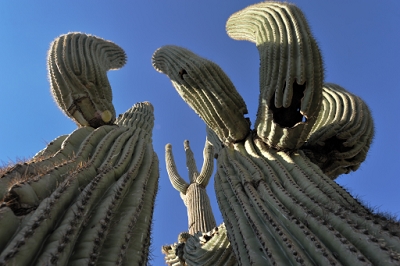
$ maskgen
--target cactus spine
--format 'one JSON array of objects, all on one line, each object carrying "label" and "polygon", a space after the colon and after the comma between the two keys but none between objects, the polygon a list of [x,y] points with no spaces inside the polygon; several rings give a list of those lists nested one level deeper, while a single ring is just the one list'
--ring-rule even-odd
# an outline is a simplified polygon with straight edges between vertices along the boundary
[{"label": "cactus spine", "polygon": [[[207,101],[206,92],[215,90],[195,85],[192,81],[204,82],[210,73],[192,70],[189,75],[182,75],[180,83],[174,81],[185,61],[178,56],[180,48],[162,47],[153,54],[153,64],[155,69],[164,73],[172,80],[175,88],[185,101],[198,113],[208,111],[200,116],[209,127],[208,134],[212,143],[218,147],[217,172],[215,179],[215,189],[229,239],[237,261],[241,265],[371,265],[398,265],[400,261],[400,227],[397,221],[374,214],[332,180],[340,174],[356,170],[365,158],[373,137],[373,122],[367,106],[361,99],[335,84],[323,84],[322,58],[302,12],[292,4],[273,2],[264,2],[249,7],[232,15],[227,22],[227,32],[233,39],[254,41],[259,50],[261,60],[260,75],[260,99],[255,129],[244,139],[228,139],[221,132],[227,128],[216,128],[213,119],[227,116],[230,111],[222,108],[206,109],[192,105],[193,98],[182,95],[184,81],[190,83],[191,88],[202,88],[203,94],[198,92],[196,102]],[[230,96],[219,95],[220,101],[225,101]],[[205,60],[192,56],[191,60],[201,62]],[[218,106],[228,106],[228,102],[220,102]],[[236,95],[236,91],[231,86],[231,92]],[[194,260],[192,265],[200,265]]]},{"label": "cactus spine", "polygon": [[[54,41],[49,54],[49,69],[53,91],[60,107],[82,127],[67,135],[59,137],[42,150],[29,162],[15,166],[2,176],[0,185],[0,265],[26,265],[30,264],[51,265],[86,265],[90,264],[105,265],[113,264],[122,265],[130,264],[145,265],[148,259],[152,216],[158,183],[158,160],[152,146],[152,130],[154,123],[153,107],[148,102],[136,104],[116,120],[114,109],[111,103],[111,91],[105,73],[106,69],[122,66],[125,59],[123,51],[115,45],[95,37],[82,34],[73,33],[59,37]],[[92,82],[95,87],[83,88],[85,82]],[[107,111],[111,112],[111,116],[102,114]],[[83,101],[79,94],[85,95]]]}]

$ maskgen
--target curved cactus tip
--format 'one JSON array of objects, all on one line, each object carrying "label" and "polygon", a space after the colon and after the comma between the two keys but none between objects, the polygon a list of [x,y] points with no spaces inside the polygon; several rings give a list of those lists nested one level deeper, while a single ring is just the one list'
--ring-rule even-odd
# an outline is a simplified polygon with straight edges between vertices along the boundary
[{"label": "curved cactus tip", "polygon": [[148,106],[149,108],[150,106],[151,111],[155,112],[154,111],[154,107],[149,101],[145,101],[141,103],[143,103],[143,104]]},{"label": "curved cactus tip", "polygon": [[112,100],[112,93],[106,72],[110,70],[118,69],[125,65],[127,58],[123,49],[114,43],[95,36],[77,32],[72,32],[58,37],[52,42],[48,54],[48,71],[52,94],[56,102],[62,111],[80,126],[85,126],[98,127],[102,125],[115,123],[116,115]]},{"label": "curved cactus tip", "polygon": [[167,151],[168,150],[172,150],[172,144],[169,143],[165,145],[165,150]]},{"label": "curved cactus tip", "polygon": [[184,150],[187,151],[185,150],[190,149],[190,144],[189,140],[185,140],[184,143]]}]

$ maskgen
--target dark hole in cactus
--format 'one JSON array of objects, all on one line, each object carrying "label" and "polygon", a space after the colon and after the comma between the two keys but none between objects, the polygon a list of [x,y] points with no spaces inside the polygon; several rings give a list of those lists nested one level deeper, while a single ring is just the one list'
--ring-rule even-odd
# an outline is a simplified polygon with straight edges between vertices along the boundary
[{"label": "dark hole in cactus", "polygon": [[179,75],[182,80],[184,79],[183,76],[183,75],[188,73],[187,72],[186,70],[182,68],[179,72]]},{"label": "dark hole in cactus", "polygon": [[[279,108],[275,107],[274,101],[275,97],[275,93],[271,99],[270,106],[269,106],[272,111],[273,115],[274,122],[280,126],[284,128],[290,128],[294,126],[298,123],[301,122],[305,123],[308,119],[300,113],[301,105],[301,101],[304,95],[304,92],[306,88],[306,83],[300,85],[294,82],[293,87],[293,92],[292,101],[289,107],[285,108],[283,107]],[[286,86],[286,84],[283,85]]]}]

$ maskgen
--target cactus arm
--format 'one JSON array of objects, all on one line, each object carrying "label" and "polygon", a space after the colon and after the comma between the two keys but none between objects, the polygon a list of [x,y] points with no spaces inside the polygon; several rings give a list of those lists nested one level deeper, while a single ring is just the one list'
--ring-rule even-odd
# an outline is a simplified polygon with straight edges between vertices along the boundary
[{"label": "cactus arm", "polygon": [[202,168],[200,174],[199,173],[195,181],[195,182],[205,187],[207,186],[210,179],[212,175],[213,171],[214,161],[213,163],[214,157],[214,151],[213,146],[206,138],[206,140],[203,152],[203,157],[204,159]]},{"label": "cactus arm", "polygon": [[126,61],[126,56],[124,51],[119,47],[113,43],[94,36],[78,33],[71,33],[61,36],[54,40],[49,51],[48,58],[48,67],[51,86],[51,90],[56,101],[63,112],[74,120],[79,126],[89,126],[96,127],[106,124],[112,124],[115,119],[115,110],[112,104],[112,95],[111,88],[106,75],[106,70],[122,68]]},{"label": "cactus arm", "polygon": [[314,126],[306,143],[302,149],[309,158],[321,168],[327,176],[335,178],[340,174],[356,170],[365,159],[373,138],[374,130],[372,118],[367,105],[358,97],[348,92],[341,87],[335,84],[324,84],[323,103],[319,116],[318,121]]},{"label": "cactus arm", "polygon": [[156,70],[165,74],[170,78],[174,87],[180,95],[189,105],[206,123],[218,136],[223,142],[229,143],[238,141],[244,138],[248,134],[250,125],[248,120],[244,116],[247,112],[247,108],[242,98],[238,93],[226,74],[215,64],[198,56],[186,49],[174,46],[165,46],[158,49],[153,55],[153,65]]},{"label": "cactus arm", "polygon": [[305,142],[307,135],[316,119],[320,108],[323,75],[321,55],[304,17],[300,10],[292,4],[272,2],[265,2],[250,6],[232,15],[228,20],[226,27],[228,35],[232,38],[238,40],[247,40],[255,43],[259,51],[260,57],[260,89],[259,104],[255,126],[258,134],[268,145],[281,149],[289,149],[298,148]]},{"label": "cactus arm", "polygon": [[189,185],[179,174],[177,170],[172,151],[172,145],[168,143],[165,147],[165,157],[167,170],[170,181],[173,187],[184,195],[186,194],[186,191],[189,186]]},{"label": "cactus arm", "polygon": [[188,171],[189,181],[191,183],[196,181],[195,178],[196,177],[200,174],[199,173],[197,169],[196,163],[194,159],[194,155],[190,147],[189,141],[185,139],[184,144],[184,148],[186,155],[186,163]]}]

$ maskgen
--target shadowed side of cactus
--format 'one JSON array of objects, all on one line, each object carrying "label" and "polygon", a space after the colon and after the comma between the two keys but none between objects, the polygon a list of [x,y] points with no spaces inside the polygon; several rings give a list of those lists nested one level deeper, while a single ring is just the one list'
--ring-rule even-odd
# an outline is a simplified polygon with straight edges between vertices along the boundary
[{"label": "shadowed side of cactus", "polygon": [[120,47],[113,43],[97,37],[80,33],[69,33],[55,39],[51,45],[48,55],[48,60],[49,78],[51,85],[51,90],[54,98],[62,111],[76,122],[80,126],[87,126],[96,127],[107,124],[113,124],[116,115],[114,107],[112,104],[112,91],[106,73],[108,70],[121,68],[126,63],[126,56],[124,51]]},{"label": "shadowed side of cactus", "polygon": [[312,35],[307,22],[300,9],[291,4],[276,2],[265,2],[250,6],[232,15],[228,20],[226,26],[228,35],[234,39],[254,42],[259,50],[260,60],[260,90],[259,103],[255,128],[259,137],[270,146],[283,150],[298,148],[304,143],[318,115],[322,98],[323,67],[321,55],[315,40]]},{"label": "shadowed side of cactus", "polygon": [[166,144],[166,162],[167,170],[171,183],[175,189],[179,191],[187,209],[189,227],[188,232],[181,233],[178,238],[178,242],[172,245],[162,246],[162,252],[166,255],[165,260],[168,265],[236,265],[236,260],[233,252],[227,237],[225,226],[223,224],[217,227],[211,207],[209,198],[205,189],[213,172],[213,147],[207,139],[206,141],[203,154],[204,160],[200,173],[198,172],[193,153],[189,145],[189,141],[185,140],[184,145],[186,156],[186,162],[189,175],[190,185],[178,174],[172,152],[172,145]]},{"label": "shadowed side of cactus", "polygon": [[[148,104],[138,104],[126,112],[134,125],[136,120],[145,123],[144,127],[102,126],[84,135],[73,144],[68,142],[79,130],[73,133],[64,141],[61,149],[53,157],[29,164],[32,169],[38,169],[49,160],[64,152],[67,146],[73,146],[77,151],[76,156],[72,151],[69,159],[58,163],[48,162],[52,167],[45,168],[44,172],[33,173],[29,176],[24,177],[23,181],[9,187],[3,199],[0,210],[0,225],[15,223],[13,230],[9,227],[5,230],[0,230],[2,249],[0,256],[0,263],[24,265],[34,261],[48,265],[53,264],[72,264],[81,265],[95,262],[99,264],[114,262],[121,265],[129,256],[129,261],[141,264],[147,261],[150,241],[150,229],[154,202],[158,181],[158,161],[151,144],[151,130],[153,123],[152,110]],[[2,179],[12,175],[12,171],[5,175]],[[136,113],[137,109],[145,111]]]}]

